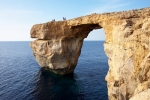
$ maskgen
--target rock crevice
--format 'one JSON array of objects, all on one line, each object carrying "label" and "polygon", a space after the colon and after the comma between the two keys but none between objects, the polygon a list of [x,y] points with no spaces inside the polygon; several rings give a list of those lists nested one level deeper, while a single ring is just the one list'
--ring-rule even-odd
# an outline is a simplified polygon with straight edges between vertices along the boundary
[{"label": "rock crevice", "polygon": [[[150,85],[150,8],[142,8],[144,9],[126,11],[109,13],[97,14],[93,14],[76,18],[74,19],[62,21],[54,21],[41,24],[37,24],[32,27],[31,32],[31,38],[36,38],[38,39],[30,43],[33,52],[36,59],[40,66],[57,74],[61,74],[62,75],[66,74],[73,73],[80,55],[81,50],[84,38],[86,38],[90,32],[94,29],[99,29],[103,28],[106,36],[106,39],[104,45],[104,49],[106,54],[108,58],[109,69],[105,79],[107,81],[108,93],[109,100],[149,100],[150,95],[149,91]],[[138,98],[142,95],[143,97]]]}]

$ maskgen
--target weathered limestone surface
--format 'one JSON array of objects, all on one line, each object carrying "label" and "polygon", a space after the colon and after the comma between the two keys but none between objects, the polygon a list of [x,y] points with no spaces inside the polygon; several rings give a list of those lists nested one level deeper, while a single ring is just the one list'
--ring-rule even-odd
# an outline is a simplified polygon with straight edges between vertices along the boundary
[{"label": "weathered limestone surface", "polygon": [[41,24],[34,25],[31,30],[31,37],[39,39],[30,43],[31,47],[35,57],[40,66],[53,72],[59,74],[63,75],[64,74],[68,74],[73,72],[78,60],[82,46],[83,41],[93,29],[98,29],[103,28],[106,36],[106,40],[104,44],[104,48],[105,52],[108,57],[109,70],[105,78],[107,82],[109,100],[150,100],[150,8],[145,8],[143,9],[126,11],[100,14],[93,14],[76,18],[71,20],[62,21],[54,22],[49,22]]},{"label": "weathered limestone surface", "polygon": [[31,42],[32,51],[34,52],[34,55],[36,59],[40,66],[53,72],[57,74],[62,74],[60,75],[66,74],[73,73],[74,69],[76,66],[80,52],[81,49],[80,48],[82,47],[83,39],[77,38],[78,39],[69,38],[71,39],[67,39],[61,40],[63,39],[49,40],[38,40]]},{"label": "weathered limestone surface", "polygon": [[34,25],[31,30],[31,37],[33,38],[37,38],[39,39],[32,42],[30,44],[35,57],[40,66],[53,72],[57,74],[61,74],[61,75],[73,73],[74,69],[76,66],[81,50],[83,42],[83,39],[87,37],[88,33],[94,29],[95,28],[100,28],[100,26],[96,24],[97,25],[89,25],[91,24],[83,25],[72,28],[68,25],[68,21],[60,21],[58,22],[49,22],[47,23]]}]

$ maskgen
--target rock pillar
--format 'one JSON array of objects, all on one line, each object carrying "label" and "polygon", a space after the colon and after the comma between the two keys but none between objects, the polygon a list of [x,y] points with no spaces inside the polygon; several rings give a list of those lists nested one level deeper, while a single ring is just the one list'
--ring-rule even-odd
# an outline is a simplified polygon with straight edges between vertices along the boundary
[{"label": "rock pillar", "polygon": [[97,26],[86,25],[78,27],[71,27],[67,25],[67,21],[60,21],[58,22],[49,22],[47,23],[34,25],[31,30],[31,37],[34,38],[38,38],[38,40],[36,40],[30,43],[30,45],[31,47],[37,62],[38,62],[41,67],[47,70],[51,70],[50,71],[61,75],[73,73],[74,69],[76,66],[78,59],[78,58],[80,55],[81,50],[84,38],[87,37],[88,33],[94,29],[92,28]]},{"label": "rock pillar", "polygon": [[79,38],[69,38],[71,39],[66,39],[42,40],[36,40],[32,42],[30,44],[35,57],[40,66],[47,70],[49,70],[57,74],[59,74],[61,75],[73,73],[74,69],[76,66],[78,59],[78,58],[80,54],[83,41],[83,39]]}]

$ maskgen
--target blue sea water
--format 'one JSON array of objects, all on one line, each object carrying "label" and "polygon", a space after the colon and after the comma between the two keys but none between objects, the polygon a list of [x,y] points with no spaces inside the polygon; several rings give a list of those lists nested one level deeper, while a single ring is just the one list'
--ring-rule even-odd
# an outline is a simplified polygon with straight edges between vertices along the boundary
[{"label": "blue sea water", "polygon": [[28,42],[0,42],[0,100],[108,100],[107,91],[107,86],[105,81],[105,77],[107,73],[108,69],[108,65],[107,61],[108,59],[105,54],[103,49],[103,41],[86,41],[83,45],[81,54],[79,58],[78,63],[75,70],[73,74],[65,76],[56,75],[50,72],[45,71],[41,69],[35,60]]}]

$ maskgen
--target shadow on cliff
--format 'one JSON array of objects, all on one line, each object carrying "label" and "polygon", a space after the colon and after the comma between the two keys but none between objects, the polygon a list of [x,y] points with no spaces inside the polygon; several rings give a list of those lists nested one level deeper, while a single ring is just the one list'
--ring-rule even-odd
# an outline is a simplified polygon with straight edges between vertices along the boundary
[{"label": "shadow on cliff", "polygon": [[62,76],[54,74],[48,71],[46,71],[42,69],[40,69],[36,76],[35,80],[36,82],[35,81],[36,85],[35,88],[32,92],[32,94],[35,100],[84,100],[84,93],[81,93],[78,83],[76,80],[78,78],[76,74],[73,74]]}]

